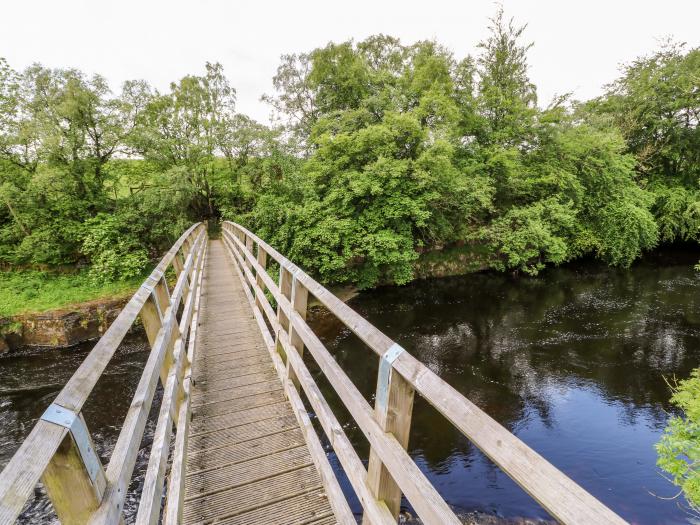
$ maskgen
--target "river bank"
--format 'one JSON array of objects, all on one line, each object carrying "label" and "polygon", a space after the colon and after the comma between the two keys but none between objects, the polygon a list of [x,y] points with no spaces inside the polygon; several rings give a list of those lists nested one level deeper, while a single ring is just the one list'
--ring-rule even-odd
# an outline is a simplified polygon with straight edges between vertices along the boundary
[{"label": "river bank", "polygon": [[[97,285],[87,283],[80,273],[48,275],[43,272],[20,271],[12,273],[0,274],[0,283],[3,287],[0,298],[0,354],[29,347],[56,349],[74,346],[99,338],[117,316],[138,285],[135,281]],[[415,264],[416,279],[425,279],[467,274],[486,269],[478,249],[470,246],[454,246],[422,253]],[[357,295],[357,288],[349,286],[333,290],[344,302]],[[14,315],[2,315],[2,312],[18,311],[22,312]],[[96,295],[105,297],[92,298]]]},{"label": "river bank", "polygon": [[[65,348],[99,338],[113,321],[141,282],[138,278],[123,282],[98,285],[87,282],[80,273],[58,275],[47,278],[44,272],[24,272],[16,272],[8,279],[9,273],[0,273],[0,354],[26,347]],[[484,246],[460,243],[456,245],[437,247],[421,252],[414,264],[415,281],[464,276],[489,271],[490,263],[488,250]],[[651,252],[636,264],[644,264],[644,260],[662,260],[680,251],[690,255],[685,262],[690,269],[700,254],[695,244],[680,244]],[[360,292],[355,286],[331,287],[331,291],[346,303]],[[599,264],[591,259],[584,261],[574,261],[562,267]],[[15,315],[6,315],[8,311],[21,311]],[[379,288],[396,288],[392,284]]]},{"label": "river bank", "polygon": [[10,317],[0,318],[0,354],[28,347],[59,348],[66,348],[99,338],[116,318],[131,295],[114,298],[102,299],[90,301],[69,307],[52,310],[46,312],[22,314]]},{"label": "river bank", "polygon": [[146,276],[114,282],[95,282],[84,270],[68,269],[49,271],[26,269],[16,269],[0,272],[0,354],[25,347],[36,347],[59,348],[71,346],[100,337],[115,318],[128,299],[138,287]]}]

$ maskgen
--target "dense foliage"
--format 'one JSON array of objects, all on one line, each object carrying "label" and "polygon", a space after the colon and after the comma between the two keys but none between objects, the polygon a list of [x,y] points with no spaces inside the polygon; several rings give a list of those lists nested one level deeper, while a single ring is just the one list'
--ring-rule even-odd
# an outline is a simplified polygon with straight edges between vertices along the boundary
[{"label": "dense foliage", "polygon": [[269,128],[235,112],[235,92],[219,64],[207,64],[203,76],[187,75],[161,94],[143,81],[126,82],[119,94],[113,94],[102,77],[88,78],[77,70],[52,70],[37,64],[20,73],[0,61],[0,264],[6,267],[85,267],[96,282],[135,277],[193,220],[235,219],[243,222],[324,281],[370,287],[383,282],[404,283],[412,279],[418,258],[448,247],[470,246],[479,254],[481,267],[535,274],[546,266],[591,254],[613,265],[627,266],[657,243],[699,239],[698,187],[700,139],[698,131],[700,52],[672,44],[627,66],[603,97],[582,104],[561,96],[542,110],[529,75],[523,31],[498,12],[492,21],[490,36],[479,44],[477,57],[458,58],[434,41],[406,44],[382,34],[359,42],[332,43],[310,52],[285,56],[273,80],[275,92],[262,98],[272,106],[277,121]]},{"label": "dense foliage", "polygon": [[674,387],[671,402],[682,411],[682,415],[672,416],[662,438],[656,447],[659,455],[658,464],[662,469],[670,474],[674,483],[680,486],[695,513],[700,516],[700,369],[696,369],[689,379],[680,381]]},{"label": "dense foliage", "polygon": [[[656,53],[631,61],[600,98],[582,103],[560,96],[544,108],[529,77],[524,28],[513,25],[499,9],[476,56],[460,58],[432,40],[407,45],[382,34],[357,42],[332,43],[309,52],[284,56],[273,81],[275,92],[262,98],[273,108],[276,121],[268,128],[235,111],[236,94],[219,64],[207,64],[203,75],[187,75],[161,94],[143,81],[127,81],[116,95],[102,78],[71,69],[50,69],[37,64],[17,73],[0,57],[0,266],[19,272],[2,276],[3,286],[23,289],[6,297],[6,309],[20,308],[16,300],[43,290],[49,270],[70,269],[79,273],[61,280],[56,290],[110,290],[109,283],[135,281],[192,221],[232,219],[242,222],[326,283],[351,283],[363,287],[411,281],[418,259],[434,260],[441,250],[477,255],[469,266],[535,274],[547,266],[590,255],[624,268],[659,243],[700,240],[700,51],[669,42]],[[682,486],[691,501],[700,504],[698,469],[698,374],[678,388],[673,398],[687,416],[674,418],[659,448],[661,465]]]}]

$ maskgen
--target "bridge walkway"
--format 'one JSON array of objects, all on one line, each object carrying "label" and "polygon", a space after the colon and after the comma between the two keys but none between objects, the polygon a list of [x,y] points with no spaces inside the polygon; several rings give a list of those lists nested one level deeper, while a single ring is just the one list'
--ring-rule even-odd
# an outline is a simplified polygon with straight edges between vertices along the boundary
[{"label": "bridge walkway", "polygon": [[204,275],[197,346],[193,367],[192,416],[189,432],[183,515],[183,523],[254,524],[293,524],[328,525],[336,522],[306,441],[287,399],[244,292],[241,281],[220,240],[212,240],[210,244]]}]

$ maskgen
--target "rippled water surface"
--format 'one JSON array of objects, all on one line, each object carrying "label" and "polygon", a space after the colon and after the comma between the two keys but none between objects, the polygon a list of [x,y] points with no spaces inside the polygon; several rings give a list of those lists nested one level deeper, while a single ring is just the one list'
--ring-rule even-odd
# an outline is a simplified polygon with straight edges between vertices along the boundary
[{"label": "rippled water surface", "polygon": [[[654,449],[671,410],[665,377],[686,377],[700,362],[700,279],[692,269],[699,253],[669,252],[664,256],[651,257],[627,271],[615,271],[590,263],[550,270],[535,279],[486,274],[418,282],[402,288],[386,288],[360,294],[350,304],[449,383],[627,520],[640,524],[688,524],[682,501],[660,499],[677,493],[656,469]],[[409,449],[413,457],[445,498],[460,513],[482,512],[507,518],[548,518],[544,511],[425,402],[416,398]],[[87,354],[92,344],[73,349],[26,353],[0,358],[0,468],[4,466],[38,418]],[[147,357],[147,345],[137,339],[123,344],[86,405],[84,415],[105,463],[108,458]],[[328,315],[317,309],[311,317],[314,328],[361,391],[370,401],[374,393],[378,360],[357,339]],[[317,378],[362,456],[367,458],[367,444],[318,372]],[[23,516],[22,523],[46,523],[54,518],[39,489]],[[127,521],[131,522],[146,462],[143,448],[127,506]],[[146,431],[145,447],[153,430],[153,416]]]},{"label": "rippled water surface", "polygon": [[[0,469],[4,467],[46,408],[52,401],[89,352],[94,343],[89,343],[63,350],[34,350],[0,358]],[[148,356],[148,344],[142,338],[130,337],[119,348],[84,407],[83,413],[99,454],[106,465],[119,433],[120,429]],[[18,523],[59,523],[41,488],[37,488]],[[139,455],[131,490],[127,497],[126,512],[128,516],[134,515],[137,499],[135,495],[144,476],[147,463],[146,451],[142,449]],[[145,432],[144,445],[150,443],[155,425],[153,411]],[[159,390],[153,403],[157,406],[161,400]]]},{"label": "rippled water surface", "polygon": [[[483,274],[418,282],[405,287],[382,289],[363,293],[350,301],[351,306],[512,432],[630,522],[642,524],[676,524],[689,522],[684,500],[661,500],[678,492],[657,470],[655,448],[668,417],[670,392],[664,378],[685,377],[700,364],[700,277],[691,269],[699,254],[668,251],[665,256],[651,257],[627,271],[614,271],[591,263],[546,271],[541,277],[517,279],[502,275]],[[409,451],[449,503],[461,512],[480,511],[507,517],[547,518],[547,514],[423,400],[416,398]],[[327,315],[316,315],[315,325],[336,358],[369,400],[374,395],[377,361],[354,336]],[[366,456],[367,443],[344,414],[352,438]],[[328,384],[324,391],[338,405]]]}]

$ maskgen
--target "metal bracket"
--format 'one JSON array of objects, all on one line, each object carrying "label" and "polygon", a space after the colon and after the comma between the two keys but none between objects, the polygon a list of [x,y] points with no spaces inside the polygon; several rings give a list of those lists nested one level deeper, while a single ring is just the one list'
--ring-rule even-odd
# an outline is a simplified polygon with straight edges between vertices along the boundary
[{"label": "metal bracket", "polygon": [[84,465],[92,482],[94,483],[102,467],[101,462],[94,449],[90,438],[88,430],[80,414],[53,403],[46,410],[40,419],[56,425],[61,426],[69,430],[76,444]]},{"label": "metal bracket", "polygon": [[380,360],[378,376],[378,385],[376,397],[376,406],[382,410],[386,410],[388,402],[389,386],[393,362],[406,350],[396,343],[394,343],[382,356]]}]

